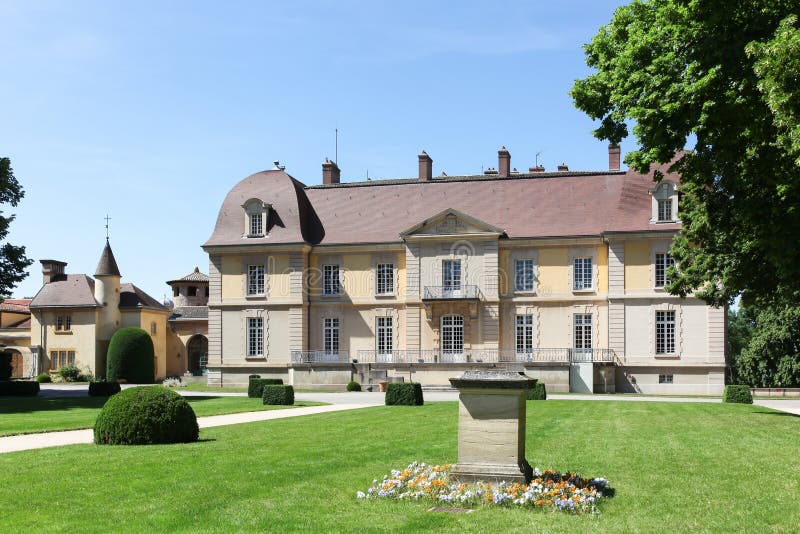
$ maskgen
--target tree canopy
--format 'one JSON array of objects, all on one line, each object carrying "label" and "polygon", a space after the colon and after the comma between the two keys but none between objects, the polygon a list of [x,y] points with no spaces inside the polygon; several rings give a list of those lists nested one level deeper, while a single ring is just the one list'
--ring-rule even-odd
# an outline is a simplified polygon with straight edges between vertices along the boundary
[{"label": "tree canopy", "polygon": [[797,15],[800,7],[796,0],[637,0],[616,10],[611,21],[585,47],[588,65],[597,71],[575,82],[571,94],[577,107],[600,122],[594,136],[617,143],[629,134],[629,124],[640,148],[627,154],[624,162],[638,171],[647,172],[652,165],[672,162],[671,170],[681,175],[680,217],[683,228],[673,243],[672,254],[681,268],[670,277],[669,291],[683,296],[692,293],[714,305],[728,304],[741,293],[745,302],[800,304],[800,92],[796,91],[800,74],[800,32]]},{"label": "tree canopy", "polygon": [[776,307],[759,309],[755,314],[755,318],[740,353],[735,358],[737,380],[754,387],[800,387],[800,309],[794,306]]},{"label": "tree canopy", "polygon": [[[0,247],[0,298],[8,297],[15,286],[29,274],[24,270],[33,262],[25,256],[25,247],[13,245],[5,241]],[[0,158],[0,204],[9,204],[15,208],[24,196],[24,191],[14,175],[9,158]],[[0,242],[4,241],[9,233],[10,224],[15,219],[14,215],[5,216],[0,209]]]}]

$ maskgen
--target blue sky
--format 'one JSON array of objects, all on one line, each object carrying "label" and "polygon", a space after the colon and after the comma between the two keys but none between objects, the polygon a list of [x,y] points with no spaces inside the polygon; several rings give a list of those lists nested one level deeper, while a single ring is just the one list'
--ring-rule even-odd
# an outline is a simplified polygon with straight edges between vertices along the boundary
[{"label": "blue sky", "polygon": [[8,157],[27,194],[20,206],[1,208],[18,216],[11,228],[10,242],[27,246],[28,257],[37,260],[13,296],[33,296],[41,286],[39,258],[67,260],[69,272],[93,273],[105,241],[104,216],[109,213],[112,246],[125,281],[134,282],[159,300],[169,291],[164,282],[191,272],[195,266],[207,273],[209,260],[200,247],[212,232],[219,207],[227,191],[241,179],[280,160],[290,174],[309,185],[321,182],[321,161],[334,157],[334,129],[339,129],[339,161],[343,181],[416,176],[418,151],[425,149],[434,159],[434,175],[480,173],[483,166],[497,166],[497,148],[508,146],[514,168],[527,169],[541,151],[540,161],[549,169],[564,161],[574,170],[606,169],[608,145],[591,137],[592,121],[574,108],[568,92],[574,80],[587,74],[582,47],[610,17],[618,3],[599,1],[523,2],[57,2],[5,1],[0,4],[0,156]]}]

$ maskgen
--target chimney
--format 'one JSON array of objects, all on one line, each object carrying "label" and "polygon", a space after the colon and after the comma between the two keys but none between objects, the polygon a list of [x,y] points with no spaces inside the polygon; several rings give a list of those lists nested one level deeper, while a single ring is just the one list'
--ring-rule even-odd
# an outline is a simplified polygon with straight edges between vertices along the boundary
[{"label": "chimney", "polygon": [[498,171],[499,177],[508,177],[510,174],[510,161],[511,157],[509,152],[504,145],[498,152]]},{"label": "chimney", "polygon": [[432,177],[432,159],[424,150],[418,155],[419,163],[419,181],[431,181]]},{"label": "chimney", "polygon": [[336,164],[336,163],[330,161],[326,158],[325,162],[322,164],[323,180],[323,184],[336,184],[340,183],[340,170]]},{"label": "chimney", "polygon": [[47,284],[53,282],[66,279],[65,278],[64,270],[67,263],[63,262],[56,260],[44,259],[39,261],[42,266],[43,284]]},{"label": "chimney", "polygon": [[545,168],[541,165],[536,165],[538,166],[533,166],[529,167],[529,173],[541,173],[545,172]]},{"label": "chimney", "polygon": [[565,172],[569,171],[569,170],[568,166],[565,163],[561,162],[563,163],[557,166],[557,171],[560,172]]},{"label": "chimney", "polygon": [[609,171],[620,171],[620,163],[621,149],[618,144],[609,144],[608,148],[609,166]]}]

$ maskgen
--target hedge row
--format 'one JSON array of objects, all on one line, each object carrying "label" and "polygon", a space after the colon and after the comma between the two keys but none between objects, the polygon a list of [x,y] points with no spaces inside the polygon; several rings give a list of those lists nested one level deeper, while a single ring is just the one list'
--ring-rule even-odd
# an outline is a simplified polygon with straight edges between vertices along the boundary
[{"label": "hedge row", "polygon": [[89,396],[102,397],[109,397],[121,391],[121,387],[119,383],[115,382],[91,382],[89,385]]},{"label": "hedge row", "polygon": [[723,394],[723,402],[732,403],[752,404],[753,402],[752,396],[749,387],[746,385],[726,385]]},{"label": "hedge row", "polygon": [[401,382],[388,383],[385,399],[385,405],[401,405],[420,406],[424,404],[422,388],[421,384],[411,382],[407,383]]},{"label": "hedge row", "polygon": [[546,400],[547,397],[545,384],[542,382],[537,382],[532,389],[528,390],[527,399],[530,400]]},{"label": "hedge row", "polygon": [[248,391],[248,397],[253,398],[263,398],[263,390],[266,385],[283,385],[283,379],[252,377],[249,380]]},{"label": "hedge row", "polygon": [[0,396],[37,396],[40,390],[39,382],[35,381],[0,381]]},{"label": "hedge row", "polygon": [[294,405],[294,393],[293,386],[289,385],[280,385],[268,384],[263,386],[263,395],[262,397],[264,405]]}]

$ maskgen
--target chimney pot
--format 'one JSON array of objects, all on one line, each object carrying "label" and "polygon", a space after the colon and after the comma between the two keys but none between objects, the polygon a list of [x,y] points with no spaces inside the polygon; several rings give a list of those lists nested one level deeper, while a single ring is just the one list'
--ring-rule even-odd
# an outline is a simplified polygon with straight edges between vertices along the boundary
[{"label": "chimney pot", "polygon": [[419,181],[431,181],[432,177],[432,159],[424,150],[418,155],[419,165]]},{"label": "chimney pot", "polygon": [[564,172],[569,171],[569,170],[568,166],[564,163],[562,161],[562,164],[558,165],[557,168],[558,172]]},{"label": "chimney pot", "polygon": [[545,172],[545,168],[541,165],[536,165],[538,166],[532,166],[528,169],[530,173],[540,173]]},{"label": "chimney pot", "polygon": [[340,170],[336,163],[330,161],[326,158],[322,165],[323,184],[336,184],[340,183]]},{"label": "chimney pot", "polygon": [[56,260],[44,259],[46,260],[39,260],[42,266],[43,284],[47,284],[53,282],[65,279],[64,271],[67,264],[68,263]]},{"label": "chimney pot", "polygon": [[620,171],[621,155],[621,150],[620,145],[616,144],[609,144],[608,148],[609,166],[609,171]]},{"label": "chimney pot", "polygon": [[510,174],[510,161],[511,157],[509,152],[504,145],[498,152],[498,173],[500,177],[508,177]]}]

